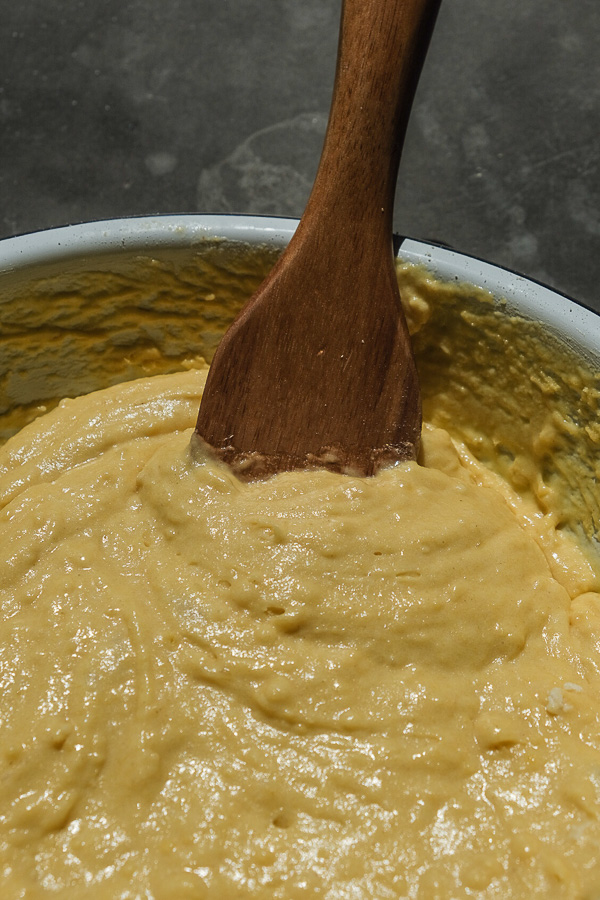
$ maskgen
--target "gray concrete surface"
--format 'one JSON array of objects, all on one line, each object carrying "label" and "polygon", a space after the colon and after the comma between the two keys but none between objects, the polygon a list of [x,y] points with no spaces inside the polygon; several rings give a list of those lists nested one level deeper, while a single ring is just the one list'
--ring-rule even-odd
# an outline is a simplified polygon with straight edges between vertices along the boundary
[{"label": "gray concrete surface", "polygon": [[[338,0],[48,0],[0,0],[0,237],[91,219],[157,213],[233,211],[301,215],[317,163],[330,101],[340,5]],[[436,240],[535,277],[600,310],[600,3],[596,0],[444,0],[414,107],[398,184],[395,227],[402,234]]]}]

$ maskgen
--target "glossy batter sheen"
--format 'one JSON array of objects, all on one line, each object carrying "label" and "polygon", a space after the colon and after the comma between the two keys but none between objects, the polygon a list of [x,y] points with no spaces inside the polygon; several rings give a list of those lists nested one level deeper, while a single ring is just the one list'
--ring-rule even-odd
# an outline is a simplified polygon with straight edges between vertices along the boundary
[{"label": "glossy batter sheen", "polygon": [[423,459],[363,480],[321,472],[284,474],[264,483],[240,484],[226,470],[194,458],[189,445],[204,373],[195,371],[134,382],[64,404],[24,429],[0,451],[0,579],[3,620],[0,655],[0,896],[4,898],[312,898],[600,898],[600,598],[590,565],[542,513],[524,505],[441,430],[425,427]]}]

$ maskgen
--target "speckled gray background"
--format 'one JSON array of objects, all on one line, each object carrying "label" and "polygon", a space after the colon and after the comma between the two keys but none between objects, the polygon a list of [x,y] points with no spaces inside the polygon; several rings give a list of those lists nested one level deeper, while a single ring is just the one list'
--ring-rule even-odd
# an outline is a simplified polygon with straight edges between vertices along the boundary
[{"label": "speckled gray background", "polygon": [[[301,214],[318,160],[330,100],[339,16],[338,0],[9,0],[0,0],[0,237],[73,222],[117,216],[194,211]],[[600,3],[596,0],[444,0],[415,103],[399,178],[395,225],[402,234],[437,240],[528,274],[600,309]]]}]

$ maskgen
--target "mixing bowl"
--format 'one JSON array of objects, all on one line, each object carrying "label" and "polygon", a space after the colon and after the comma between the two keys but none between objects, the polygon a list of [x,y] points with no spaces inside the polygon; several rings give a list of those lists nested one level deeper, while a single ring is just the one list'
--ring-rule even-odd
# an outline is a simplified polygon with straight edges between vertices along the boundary
[{"label": "mixing bowl", "polygon": [[[575,532],[588,556],[598,555],[600,322],[595,314],[536,283],[443,248],[399,239],[397,275],[413,341],[427,420],[452,434],[426,429],[422,462],[364,480],[313,473],[240,487],[225,469],[198,463],[188,446],[202,377],[197,372],[153,380],[64,405],[39,428],[26,429],[3,451],[0,590],[3,599],[2,722],[3,896],[40,896],[39,885],[57,895],[131,896],[131,889],[158,898],[232,895],[231,885],[261,896],[316,896],[330,878],[327,896],[383,896],[406,896],[585,896],[598,896],[598,573],[555,528]],[[234,315],[271,267],[297,223],[288,220],[198,216],[104,222],[15,238],[0,244],[0,425],[3,439],[62,399],[143,375],[204,366]],[[151,425],[128,429],[139,412]]]}]

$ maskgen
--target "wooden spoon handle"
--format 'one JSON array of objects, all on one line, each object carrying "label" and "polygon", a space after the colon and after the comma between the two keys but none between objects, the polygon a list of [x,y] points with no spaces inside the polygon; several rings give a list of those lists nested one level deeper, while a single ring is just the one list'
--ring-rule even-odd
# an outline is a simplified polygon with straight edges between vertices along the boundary
[{"label": "wooden spoon handle", "polygon": [[309,203],[304,215],[302,230],[308,226],[305,218],[312,219],[312,209],[316,209],[326,228],[327,212],[339,223],[345,221],[352,230],[359,224],[364,237],[366,227],[373,227],[384,239],[391,239],[393,204],[399,162],[411,105],[441,0],[344,0],[342,14],[333,100],[321,161]]}]

